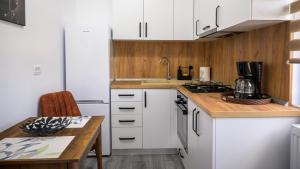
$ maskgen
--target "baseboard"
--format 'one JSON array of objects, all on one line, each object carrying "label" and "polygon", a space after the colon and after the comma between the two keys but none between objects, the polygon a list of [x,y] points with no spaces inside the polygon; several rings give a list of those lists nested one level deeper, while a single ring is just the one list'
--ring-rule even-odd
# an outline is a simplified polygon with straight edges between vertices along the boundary
[{"label": "baseboard", "polygon": [[113,149],[112,151],[112,155],[156,155],[169,154],[173,155],[171,154],[178,154],[177,149],[175,148],[169,148],[167,149]]}]

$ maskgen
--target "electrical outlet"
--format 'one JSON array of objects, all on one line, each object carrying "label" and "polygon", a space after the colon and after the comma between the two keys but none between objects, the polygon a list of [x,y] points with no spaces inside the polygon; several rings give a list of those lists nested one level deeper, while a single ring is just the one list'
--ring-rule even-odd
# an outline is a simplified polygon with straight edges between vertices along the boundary
[{"label": "electrical outlet", "polygon": [[34,65],[33,69],[34,69],[33,75],[34,74],[36,76],[41,75],[42,72],[41,65]]}]

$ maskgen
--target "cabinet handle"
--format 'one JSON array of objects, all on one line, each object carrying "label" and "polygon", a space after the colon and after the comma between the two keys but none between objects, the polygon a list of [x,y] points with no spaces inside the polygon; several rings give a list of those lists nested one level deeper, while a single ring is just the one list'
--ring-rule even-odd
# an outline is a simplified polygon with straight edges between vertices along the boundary
[{"label": "cabinet handle", "polygon": [[197,20],[195,24],[196,24],[196,36],[199,36],[198,31],[198,26],[199,20]]},{"label": "cabinet handle", "polygon": [[145,90],[144,95],[144,107],[147,108],[147,92]]},{"label": "cabinet handle", "polygon": [[119,107],[120,110],[134,110],[136,108],[134,107]]},{"label": "cabinet handle", "polygon": [[210,25],[206,26],[201,30],[205,30],[204,31],[210,28]]},{"label": "cabinet handle", "polygon": [[125,137],[119,137],[119,140],[135,140],[135,137],[129,137],[123,138]]},{"label": "cabinet handle", "polygon": [[134,120],[119,120],[119,123],[134,123],[136,121]]},{"label": "cabinet handle", "polygon": [[148,24],[149,23],[145,22],[145,36],[147,39],[148,35]]},{"label": "cabinet handle", "polygon": [[196,131],[195,132],[197,136],[201,136],[200,135],[198,131],[199,130],[198,125],[198,116],[200,113],[200,111],[197,111],[196,116],[196,125],[195,123],[196,129],[195,128]]},{"label": "cabinet handle", "polygon": [[215,20],[216,24],[216,27],[219,27],[219,18],[218,20],[219,16],[218,18],[219,12],[220,5],[219,7],[219,4],[216,8],[216,16]]},{"label": "cabinet handle", "polygon": [[118,94],[119,97],[132,97],[136,95],[133,94]]},{"label": "cabinet handle", "polygon": [[139,37],[141,38],[142,35],[141,30],[141,22],[139,22]]},{"label": "cabinet handle", "polygon": [[195,122],[194,115],[195,117],[194,113],[195,115],[196,107],[193,111],[192,116],[193,116],[192,121],[192,128],[194,132],[196,132],[195,129]]}]

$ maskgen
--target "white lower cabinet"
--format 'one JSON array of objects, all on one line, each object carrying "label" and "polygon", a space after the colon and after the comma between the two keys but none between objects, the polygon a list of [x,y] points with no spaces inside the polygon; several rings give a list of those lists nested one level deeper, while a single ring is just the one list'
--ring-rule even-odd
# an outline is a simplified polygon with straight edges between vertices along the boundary
[{"label": "white lower cabinet", "polygon": [[177,90],[167,89],[111,89],[112,99],[111,105],[112,123],[112,149],[142,149],[177,148],[176,115],[176,107],[174,103],[177,95]]},{"label": "white lower cabinet", "polygon": [[[189,100],[188,129],[188,165],[185,169],[288,169],[290,165],[290,135],[291,125],[299,123],[300,119],[297,117],[278,117],[256,118],[212,118],[202,109]],[[298,143],[300,139],[300,131],[298,131],[298,136],[296,136],[295,131],[292,135],[292,157],[291,166],[298,166],[291,169],[299,169],[300,164],[299,156],[300,144]]]},{"label": "white lower cabinet", "polygon": [[171,98],[173,90],[165,89],[146,89],[148,90],[143,90],[144,94],[143,118],[143,147],[147,149],[158,148],[172,148],[172,134],[174,133],[171,127],[171,109],[171,105],[174,105],[175,98]]},{"label": "white lower cabinet", "polygon": [[189,102],[188,127],[188,151],[189,169],[212,169],[213,167],[213,132],[213,120],[208,114],[198,107],[192,102]]},{"label": "white lower cabinet", "polygon": [[299,169],[300,167],[300,125],[294,125],[292,129],[291,138],[291,160],[290,169]]}]

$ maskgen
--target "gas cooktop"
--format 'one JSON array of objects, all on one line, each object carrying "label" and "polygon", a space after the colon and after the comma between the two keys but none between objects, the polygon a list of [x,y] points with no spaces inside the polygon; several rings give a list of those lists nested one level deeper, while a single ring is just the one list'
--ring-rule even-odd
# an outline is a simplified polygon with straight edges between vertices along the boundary
[{"label": "gas cooktop", "polygon": [[230,85],[224,85],[223,83],[219,82],[209,81],[211,82],[207,82],[191,83],[187,83],[183,85],[183,86],[191,92],[194,93],[217,93],[230,92],[234,90]]}]

